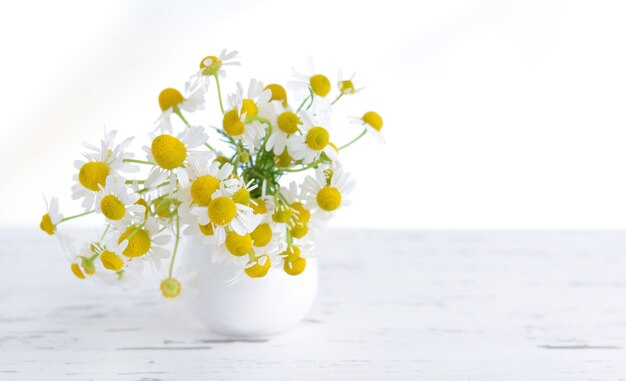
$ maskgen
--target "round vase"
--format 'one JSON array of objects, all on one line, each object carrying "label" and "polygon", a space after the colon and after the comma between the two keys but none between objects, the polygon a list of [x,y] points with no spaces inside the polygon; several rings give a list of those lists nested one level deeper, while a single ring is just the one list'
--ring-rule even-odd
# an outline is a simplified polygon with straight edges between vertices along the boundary
[{"label": "round vase", "polygon": [[265,277],[252,279],[243,273],[240,280],[234,283],[230,282],[242,269],[241,265],[230,263],[212,263],[211,258],[211,248],[199,242],[197,238],[187,237],[180,253],[181,265],[192,270],[196,273],[194,284],[197,291],[193,297],[187,299],[187,304],[191,312],[199,321],[212,330],[224,335],[234,337],[259,337],[272,335],[287,330],[303,318],[310,309],[316,296],[318,283],[318,265],[316,258],[307,258],[306,268],[302,273],[296,276],[287,275],[281,268],[273,267]]}]

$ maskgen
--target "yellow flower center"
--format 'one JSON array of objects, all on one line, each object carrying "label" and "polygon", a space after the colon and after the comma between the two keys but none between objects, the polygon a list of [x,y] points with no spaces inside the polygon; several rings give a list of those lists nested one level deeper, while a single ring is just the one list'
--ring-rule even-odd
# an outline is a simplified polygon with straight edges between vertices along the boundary
[{"label": "yellow flower center", "polygon": [[284,261],[284,265],[283,268],[286,273],[290,275],[295,276],[300,274],[305,270],[306,264],[306,259],[304,258],[300,257],[296,258],[292,261]]},{"label": "yellow flower center", "polygon": [[336,187],[326,186],[319,191],[316,197],[317,203],[323,210],[328,211],[333,211],[337,209],[340,205],[342,200],[342,196],[340,192]]},{"label": "yellow flower center", "polygon": [[265,201],[262,199],[254,199],[250,204],[250,205],[253,210],[254,214],[263,214],[267,212],[267,207]]},{"label": "yellow flower center", "polygon": [[210,223],[209,223],[205,225],[201,225],[199,224],[198,226],[201,232],[206,236],[211,236],[214,234],[213,225]]},{"label": "yellow flower center", "polygon": [[280,155],[276,157],[275,162],[276,160],[276,165],[280,168],[289,168],[293,160],[290,155],[289,155],[287,150],[284,150]]},{"label": "yellow flower center", "polygon": [[40,229],[47,233],[47,234],[52,235],[54,234],[56,227],[51,221],[49,214],[45,214],[44,216],[43,214],[40,224]]},{"label": "yellow flower center", "polygon": [[[263,255],[256,259],[254,265],[248,267],[244,270],[249,277],[253,278],[257,278],[264,277],[268,272],[271,266],[271,261],[268,255]],[[265,257],[265,261],[262,266],[259,262],[261,258]]]},{"label": "yellow flower center", "polygon": [[214,224],[222,226],[227,224],[231,222],[235,217],[237,213],[237,208],[235,202],[231,199],[225,196],[221,196],[211,201],[208,206],[208,215],[210,219]]},{"label": "yellow flower center", "polygon": [[295,202],[291,204],[291,208],[295,210],[297,213],[297,218],[299,222],[305,223],[305,224],[309,222],[311,215],[310,211],[304,207],[302,203],[300,202]]},{"label": "yellow flower center", "polygon": [[370,112],[366,112],[362,117],[362,120],[373,128],[377,131],[379,131],[382,129],[383,123],[382,117],[377,113],[372,111],[368,111]]},{"label": "yellow flower center", "polygon": [[87,162],[80,168],[78,178],[81,185],[88,189],[92,191],[100,191],[100,186],[105,186],[106,178],[109,174],[109,167],[106,163],[102,162]]},{"label": "yellow flower center", "polygon": [[308,232],[308,227],[306,224],[302,223],[298,223],[294,225],[294,226],[291,230],[291,234],[294,238],[298,238],[299,239],[305,236]]},{"label": "yellow flower center", "polygon": [[207,56],[201,60],[199,67],[202,71],[202,75],[214,75],[218,72],[222,65],[222,61],[220,61],[217,57],[213,56]]},{"label": "yellow flower center", "polygon": [[181,166],[186,158],[187,156],[187,151],[185,145],[178,139],[170,135],[165,134],[157,136],[152,142],[151,147],[151,152],[157,164],[164,169],[170,170]]},{"label": "yellow flower center", "polygon": [[190,188],[190,192],[193,202],[198,205],[203,207],[208,205],[211,200],[211,196],[215,191],[219,189],[220,185],[220,181],[216,177],[208,175],[198,177],[196,180],[194,180]]},{"label": "yellow flower center", "polygon": [[140,205],[144,207],[145,208],[144,215],[144,220],[147,219],[149,214],[150,208],[146,200],[142,198],[139,198],[135,203],[135,205]]},{"label": "yellow flower center", "polygon": [[287,106],[287,95],[285,90],[284,87],[278,84],[270,84],[265,87],[265,89],[269,89],[271,91],[272,95],[270,100],[272,101],[276,100],[282,102],[283,106]]},{"label": "yellow flower center", "polygon": [[263,223],[258,225],[256,229],[250,234],[255,246],[260,247],[266,246],[271,241],[272,237],[272,231],[270,225],[266,223]]},{"label": "yellow flower center", "polygon": [[234,202],[247,206],[250,205],[250,195],[249,191],[245,188],[240,188],[239,190],[234,193],[233,197],[232,197]]},{"label": "yellow flower center", "polygon": [[248,254],[252,248],[252,239],[250,234],[246,234],[242,236],[238,234],[233,231],[228,233],[226,239],[225,244],[228,251],[235,256],[242,256]]},{"label": "yellow flower center", "polygon": [[80,267],[77,263],[72,263],[71,268],[72,273],[78,278],[80,279],[84,279],[86,278]]},{"label": "yellow flower center", "polygon": [[339,81],[339,88],[342,93],[354,94],[356,90],[355,90],[353,82],[350,80]]},{"label": "yellow flower center", "polygon": [[279,255],[283,256],[285,261],[292,261],[301,256],[301,250],[298,246],[294,245],[291,245],[284,251]]},{"label": "yellow flower center", "polygon": [[317,126],[311,128],[307,133],[305,140],[308,147],[315,151],[320,151],[324,149],[328,145],[329,141],[329,134],[326,129],[322,127]]},{"label": "yellow flower center", "polygon": [[272,218],[275,222],[282,223],[286,223],[291,219],[293,211],[288,206],[284,205],[279,205],[275,210],[272,216]]},{"label": "yellow flower center", "polygon": [[111,251],[105,250],[100,254],[100,259],[102,263],[105,268],[114,271],[120,271],[123,267],[124,263],[122,259],[118,255]]},{"label": "yellow flower center", "polygon": [[181,93],[177,90],[173,88],[165,88],[159,95],[158,99],[161,110],[164,111],[172,107],[176,107],[177,105],[181,103],[185,100]]},{"label": "yellow flower center", "polygon": [[329,93],[331,89],[331,84],[329,80],[326,76],[319,74],[315,74],[310,79],[310,85],[313,92],[317,95],[323,97]]},{"label": "yellow flower center", "polygon": [[241,115],[245,114],[247,118],[249,118],[257,116],[258,112],[258,110],[257,106],[253,100],[249,99],[243,99],[241,109]]},{"label": "yellow flower center", "polygon": [[125,216],[126,210],[124,205],[115,195],[109,194],[102,198],[100,204],[100,208],[104,216],[112,220],[116,221],[121,219]]},{"label": "yellow flower center", "polygon": [[244,132],[244,123],[240,119],[239,112],[235,109],[228,111],[224,114],[223,121],[223,128],[226,133],[230,136],[234,137],[242,135]]},{"label": "yellow flower center", "polygon": [[141,256],[145,254],[150,250],[151,246],[151,239],[149,233],[143,229],[139,228],[135,226],[131,226],[118,238],[118,243],[120,243],[129,237],[128,240],[128,245],[122,253],[127,257],[133,258]]},{"label": "yellow flower center", "polygon": [[301,122],[297,114],[289,111],[286,111],[278,116],[277,121],[278,127],[283,131],[288,134],[292,134],[298,131],[298,126]]},{"label": "yellow flower center", "polygon": [[179,281],[173,278],[166,278],[161,282],[160,287],[163,296],[167,298],[175,298],[181,293],[182,289],[181,285]]}]

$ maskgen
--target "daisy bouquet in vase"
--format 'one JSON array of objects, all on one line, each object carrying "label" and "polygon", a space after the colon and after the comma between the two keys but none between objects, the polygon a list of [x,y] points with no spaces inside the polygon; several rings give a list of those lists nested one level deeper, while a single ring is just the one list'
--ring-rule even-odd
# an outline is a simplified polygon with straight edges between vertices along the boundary
[{"label": "daisy bouquet in vase", "polygon": [[[79,201],[83,210],[76,215],[65,217],[60,213],[57,198],[51,198],[39,227],[47,234],[57,236],[68,253],[70,271],[80,280],[92,279],[123,285],[141,280],[145,267],[161,276],[155,287],[166,299],[189,295],[201,318],[212,327],[227,333],[254,334],[278,331],[298,320],[311,304],[315,293],[316,271],[314,255],[315,242],[334,213],[346,205],[354,183],[338,160],[344,149],[368,134],[382,141],[382,117],[372,110],[353,117],[354,138],[342,144],[335,143],[330,125],[332,110],[341,98],[359,93],[353,78],[340,77],[334,82],[311,66],[307,74],[294,71],[294,79],[285,85],[269,84],[253,79],[245,86],[238,82],[233,93],[224,98],[220,82],[228,65],[238,65],[235,52],[222,51],[220,55],[204,57],[182,91],[168,87],[157,96],[161,112],[140,156],[130,153],[132,137],[118,143],[117,132],[106,132],[99,145],[86,144],[82,160],[76,160],[72,198]],[[61,227],[64,222],[94,214],[103,221],[102,229],[91,238],[81,243],[63,233]],[[213,106],[206,105],[208,98],[216,98]],[[266,316],[260,315],[259,308],[266,310]],[[288,311],[299,305],[299,311]]]}]

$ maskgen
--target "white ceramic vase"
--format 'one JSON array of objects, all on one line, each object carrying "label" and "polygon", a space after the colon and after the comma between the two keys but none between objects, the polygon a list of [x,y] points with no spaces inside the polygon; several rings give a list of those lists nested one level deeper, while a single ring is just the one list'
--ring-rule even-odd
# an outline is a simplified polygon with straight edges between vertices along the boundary
[{"label": "white ceramic vase", "polygon": [[228,283],[241,268],[238,264],[212,263],[209,248],[191,237],[186,237],[185,243],[181,248],[180,256],[182,266],[193,269],[195,273],[194,286],[198,290],[193,297],[187,299],[188,306],[194,316],[210,329],[227,336],[236,337],[260,337],[272,335],[290,328],[303,318],[312,306],[317,292],[318,280],[318,266],[316,258],[308,258],[304,272],[297,276],[288,275],[282,269],[273,267],[265,277],[252,279],[244,274],[241,281],[234,284]]}]

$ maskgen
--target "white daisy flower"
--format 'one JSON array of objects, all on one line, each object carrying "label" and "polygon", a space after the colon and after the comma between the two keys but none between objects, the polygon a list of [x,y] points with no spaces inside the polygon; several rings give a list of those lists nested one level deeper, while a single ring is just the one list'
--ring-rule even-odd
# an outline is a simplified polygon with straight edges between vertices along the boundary
[{"label": "white daisy flower", "polygon": [[44,200],[46,207],[46,214],[43,215],[40,224],[40,229],[45,232],[49,235],[54,235],[56,231],[57,224],[61,222],[64,216],[59,212],[59,203],[56,197],[51,198],[50,203],[44,196]]},{"label": "white daisy flower", "polygon": [[291,135],[296,134],[300,129],[302,122],[299,116],[289,108],[283,107],[280,103],[277,107],[276,117],[272,120],[272,124],[274,127],[266,142],[265,147],[267,151],[273,151],[276,156],[282,154],[286,147],[288,139]]},{"label": "white daisy flower", "polygon": [[72,238],[65,236],[59,236],[59,240],[65,254],[65,258],[69,263],[71,272],[79,279],[83,280],[95,274],[96,270],[92,260],[95,254],[91,249],[91,245],[85,243],[76,248],[76,243]]},{"label": "white daisy flower", "polygon": [[357,87],[358,81],[355,80],[356,73],[354,73],[349,77],[344,77],[343,70],[340,70],[338,74],[338,83],[337,81],[338,88],[341,94],[344,95],[356,94],[364,89],[364,87]]},{"label": "white daisy flower", "polygon": [[180,115],[181,110],[192,112],[199,110],[203,110],[205,102],[203,89],[197,89],[192,92],[186,97],[185,97],[177,90],[173,88],[165,88],[159,95],[159,105],[162,111],[162,113],[156,121],[157,129],[164,133],[172,134],[173,132],[171,121],[171,114],[176,113]]},{"label": "white daisy flower", "polygon": [[251,207],[235,202],[228,194],[221,190],[217,190],[213,195],[211,200],[206,207],[193,207],[191,212],[197,217],[197,224],[204,226],[209,225],[215,237],[215,241],[219,245],[223,244],[226,240],[227,230],[234,232],[241,236],[247,235],[256,228],[259,218],[254,215]]},{"label": "white daisy flower", "polygon": [[308,89],[317,97],[325,97],[331,92],[331,83],[327,76],[319,73],[316,69],[312,57],[309,57],[308,62],[308,69],[306,73],[302,73],[294,68],[292,69],[295,80],[286,83],[291,87],[298,91],[301,94],[308,93]]},{"label": "white daisy flower", "polygon": [[236,140],[240,139],[249,149],[252,154],[265,135],[267,125],[258,119],[271,120],[274,116],[274,106],[270,101],[272,94],[271,90],[263,88],[263,83],[255,79],[251,79],[247,93],[247,98],[244,98],[242,85],[237,82],[237,92],[229,96],[229,108],[225,113],[223,119],[223,129],[230,137]]},{"label": "white daisy flower", "polygon": [[226,77],[226,72],[221,68],[224,66],[239,66],[241,62],[235,61],[239,52],[235,51],[228,52],[226,49],[223,49],[218,56],[207,56],[202,59],[200,63],[198,72],[192,76],[186,84],[187,91],[195,91],[200,85],[206,91],[209,85],[210,79],[213,76],[218,75],[221,77]]},{"label": "white daisy flower", "polygon": [[144,261],[152,265],[154,269],[161,270],[161,260],[170,256],[170,251],[164,247],[169,242],[171,237],[165,234],[161,234],[158,223],[153,217],[149,217],[146,221],[137,225],[136,224],[128,226],[125,230],[118,232],[117,239],[118,244],[122,244],[125,240],[129,242],[122,253],[129,261],[136,260]]},{"label": "white daisy flower", "polygon": [[193,150],[200,147],[207,141],[208,137],[201,126],[196,126],[187,128],[175,137],[168,134],[163,134],[156,136],[151,133],[152,142],[150,147],[144,146],[143,148],[147,155],[149,161],[157,164],[151,171],[144,185],[149,188],[162,184],[164,181],[169,180],[169,189],[174,190],[177,180],[182,184],[187,184],[189,181],[187,173],[184,167],[188,160],[194,157],[200,159],[204,158],[208,160],[210,152]]},{"label": "white daisy flower", "polygon": [[308,203],[313,206],[316,210],[323,215],[327,215],[332,213],[344,206],[350,204],[346,197],[352,190],[355,184],[355,180],[349,180],[349,173],[343,171],[341,166],[334,167],[336,168],[324,170],[320,168],[316,169],[315,178],[308,175],[303,184],[303,191],[307,195]]},{"label": "white daisy flower", "polygon": [[106,184],[96,198],[96,211],[104,215],[107,221],[115,225],[122,224],[121,226],[126,226],[143,218],[146,210],[144,206],[136,204],[140,197],[137,193],[129,193],[129,189],[125,184],[125,179],[122,177],[116,177],[109,175],[106,180]]},{"label": "white daisy flower", "polygon": [[300,128],[302,135],[292,135],[287,142],[287,147],[289,155],[296,160],[301,160],[305,164],[309,164],[318,159],[323,152],[331,161],[336,161],[338,153],[330,141],[330,137],[326,128],[318,125],[315,125],[309,113],[305,112],[301,114],[303,124]]},{"label": "white daisy flower", "polygon": [[283,270],[288,274],[294,276],[301,274],[306,268],[306,259],[310,257],[310,253],[312,252],[312,245],[308,244],[301,245],[297,245],[293,244],[288,247],[282,252],[278,255],[282,258]]},{"label": "white daisy flower", "polygon": [[128,138],[118,145],[115,145],[115,139],[117,131],[112,131],[106,134],[101,141],[101,146],[98,148],[87,143],[83,143],[85,147],[93,152],[83,153],[87,161],[78,160],[73,163],[80,172],[72,177],[76,183],[72,186],[72,200],[82,199],[82,207],[86,210],[93,208],[96,196],[106,184],[106,180],[109,175],[116,175],[118,171],[132,172],[138,167],[124,162],[125,159],[132,158],[132,154],[123,152],[131,142],[133,138]]},{"label": "white daisy flower", "polygon": [[368,111],[361,117],[350,117],[352,123],[364,126],[367,132],[374,137],[381,143],[384,143],[384,138],[381,132],[383,125],[383,120],[381,116],[377,113],[373,111]]}]

